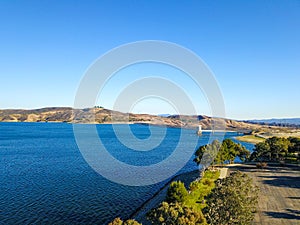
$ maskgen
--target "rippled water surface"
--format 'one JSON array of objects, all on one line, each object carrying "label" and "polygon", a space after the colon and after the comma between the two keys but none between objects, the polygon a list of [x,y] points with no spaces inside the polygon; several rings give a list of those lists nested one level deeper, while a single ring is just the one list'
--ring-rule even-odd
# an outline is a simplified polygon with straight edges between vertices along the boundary
[{"label": "rippled water surface", "polygon": [[[141,187],[133,187],[117,184],[110,181],[93,171],[83,158],[76,144],[71,124],[57,123],[0,123],[0,224],[106,224],[116,216],[126,217],[135,211],[142,203],[153,195],[164,183]],[[156,163],[169,156],[177,145],[180,135],[180,129],[172,128],[167,128],[165,140],[153,150],[145,152],[141,152],[130,149],[123,145],[116,137],[111,125],[97,125],[99,137],[112,156],[126,163],[134,165],[149,165]],[[146,139],[150,137],[149,127],[142,125],[130,125],[131,131],[140,139]],[[184,139],[186,148],[189,148],[191,141],[195,139],[195,131],[188,130],[188,138]],[[208,143],[210,133],[205,133],[197,140],[198,146]],[[198,169],[191,159],[180,172]],[[237,136],[237,133],[226,133],[227,137]],[[118,129],[122,130],[127,125],[118,125]],[[126,139],[127,132],[120,133]],[[253,148],[252,144],[246,147]]]}]

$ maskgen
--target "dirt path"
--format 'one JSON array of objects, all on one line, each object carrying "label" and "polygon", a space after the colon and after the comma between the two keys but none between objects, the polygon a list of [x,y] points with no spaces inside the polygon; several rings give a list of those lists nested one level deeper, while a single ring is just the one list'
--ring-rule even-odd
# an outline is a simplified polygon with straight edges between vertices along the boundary
[{"label": "dirt path", "polygon": [[240,165],[238,166],[230,167],[230,171],[237,169],[246,173],[253,178],[256,183],[260,188],[260,192],[258,208],[253,224],[272,225],[300,225],[300,167],[286,167],[270,166],[266,169],[256,169],[254,165]]}]

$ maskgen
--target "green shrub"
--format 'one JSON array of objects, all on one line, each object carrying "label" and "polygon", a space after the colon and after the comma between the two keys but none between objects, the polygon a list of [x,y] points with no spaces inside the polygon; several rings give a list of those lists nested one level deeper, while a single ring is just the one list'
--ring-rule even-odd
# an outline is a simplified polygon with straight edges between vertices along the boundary
[{"label": "green shrub", "polygon": [[220,175],[220,171],[216,170],[215,171],[211,170],[206,170],[204,173],[203,179],[204,178],[212,179],[214,180],[218,179]]},{"label": "green shrub", "polygon": [[169,203],[176,203],[176,202],[180,203],[184,202],[188,195],[188,192],[185,187],[183,182],[179,181],[175,181],[171,183],[169,188],[168,188],[166,200]]},{"label": "green shrub", "polygon": [[108,224],[109,225],[141,225],[143,224],[136,222],[138,221],[132,220],[123,221],[119,218],[115,218],[113,221]]},{"label": "green shrub", "polygon": [[202,182],[203,184],[208,186],[212,186],[214,182],[212,179],[204,178],[203,178]]},{"label": "green shrub", "polygon": [[240,172],[234,172],[228,177],[224,179],[216,181],[216,186],[207,198],[206,206],[203,211],[207,220],[210,224],[242,225],[246,225],[250,224],[254,217],[254,212],[256,211],[256,207],[258,199],[258,187],[252,184],[252,179],[245,174]]},{"label": "green shrub", "polygon": [[201,211],[195,211],[194,209],[184,206],[183,206],[178,203],[172,203],[170,204],[166,202],[162,202],[158,208],[154,209],[151,210],[147,215],[147,219],[151,221],[152,224],[157,225],[206,225],[206,221]]}]

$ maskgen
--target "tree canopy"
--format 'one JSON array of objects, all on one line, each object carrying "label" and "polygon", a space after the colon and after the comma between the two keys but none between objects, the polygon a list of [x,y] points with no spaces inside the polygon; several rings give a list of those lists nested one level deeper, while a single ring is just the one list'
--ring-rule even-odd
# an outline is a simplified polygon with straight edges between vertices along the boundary
[{"label": "tree canopy", "polygon": [[172,203],[162,202],[160,206],[158,208],[151,210],[148,214],[148,220],[150,220],[152,224],[157,225],[205,225],[206,223],[205,219],[202,213],[185,206],[180,205],[182,204],[176,203]]},{"label": "tree canopy", "polygon": [[255,145],[255,149],[251,155],[250,160],[255,161],[280,161],[288,159],[291,160],[295,160],[299,160],[300,146],[300,139],[298,138],[291,137],[287,139],[288,138],[278,137],[272,137],[267,139],[263,142],[261,142]]},{"label": "tree canopy", "polygon": [[250,153],[245,147],[240,144],[234,142],[230,139],[226,139],[221,143],[217,140],[215,140],[210,144],[205,145],[198,148],[195,153],[195,158],[194,160],[198,165],[201,164],[205,167],[206,167],[212,163],[213,164],[233,163],[234,159],[237,157],[239,157],[241,161],[245,161],[250,155]]},{"label": "tree canopy", "polygon": [[221,145],[219,141],[218,140],[214,140],[211,144],[209,144],[201,146],[196,150],[195,155],[194,161],[195,163],[196,161],[197,165],[201,164],[205,167],[209,166],[212,162],[213,163],[221,147]]},{"label": "tree canopy", "polygon": [[287,139],[291,142],[290,143],[288,151],[292,153],[297,153],[299,157],[300,151],[300,138],[294,137],[290,137]]},{"label": "tree canopy", "polygon": [[250,224],[254,217],[254,213],[256,209],[257,202],[258,196],[258,188],[252,184],[252,179],[245,174],[240,172],[234,172],[228,177],[224,179],[216,181],[216,186],[208,196],[206,201],[207,206],[202,210],[209,224],[243,225]]},{"label": "tree canopy", "polygon": [[173,203],[177,202],[180,203],[184,202],[184,201],[188,195],[188,192],[185,187],[183,182],[179,181],[175,181],[171,183],[168,189],[167,194],[166,201],[169,203]]},{"label": "tree canopy", "polygon": [[192,225],[202,225],[206,224],[206,222],[202,212],[202,210],[205,206],[205,198],[215,186],[215,180],[217,180],[220,174],[219,171],[212,171],[206,170],[202,179],[193,181],[190,185],[188,192],[183,183],[176,181],[172,182],[168,190],[167,194],[166,201],[161,204],[156,208],[151,210],[148,214],[148,219],[154,224],[160,225],[169,224],[176,224],[181,225],[185,224]]},{"label": "tree canopy", "polygon": [[137,222],[137,221],[131,219],[129,220],[124,221],[122,220],[118,217],[119,218],[116,218],[111,222],[107,225],[142,225],[142,224]]}]

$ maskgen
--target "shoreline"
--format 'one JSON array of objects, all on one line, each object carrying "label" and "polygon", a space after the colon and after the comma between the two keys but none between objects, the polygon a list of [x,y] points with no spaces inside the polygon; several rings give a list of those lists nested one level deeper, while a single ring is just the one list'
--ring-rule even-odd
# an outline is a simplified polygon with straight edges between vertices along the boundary
[{"label": "shoreline", "polygon": [[256,144],[264,141],[266,139],[262,138],[259,138],[253,135],[241,135],[243,136],[238,136],[232,137],[236,140],[243,142],[250,143],[255,145]]},{"label": "shoreline", "polygon": [[177,175],[172,178],[157,191],[153,196],[148,199],[135,210],[127,219],[134,219],[145,225],[152,224],[146,218],[146,214],[153,208],[157,207],[163,200],[164,202],[167,192],[167,191],[171,182],[180,180],[184,183],[186,187],[188,187],[190,183],[198,178],[199,178],[200,170],[192,170],[194,171],[187,172],[180,174]]},{"label": "shoreline", "polygon": [[[133,124],[149,126],[165,127],[172,128],[178,128],[182,129],[195,130],[196,132],[196,127],[189,127],[175,126],[171,126],[163,124],[159,124],[136,122],[116,122],[112,123],[108,122],[100,123],[92,123],[94,122],[86,123],[79,123],[63,121],[0,121],[0,125],[2,123],[48,123],[59,124],[57,123],[76,125],[76,124],[81,125],[133,125]],[[203,133],[207,132],[224,133],[239,133],[242,131],[236,130],[219,130],[203,129],[202,131]]]},{"label": "shoreline", "polygon": [[244,142],[255,144],[262,142],[263,142],[267,139],[273,137],[283,137],[281,138],[295,137],[300,138],[300,131],[296,131],[298,132],[276,132],[270,133],[267,135],[259,134],[245,135],[239,136],[235,136],[234,139]]}]

